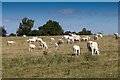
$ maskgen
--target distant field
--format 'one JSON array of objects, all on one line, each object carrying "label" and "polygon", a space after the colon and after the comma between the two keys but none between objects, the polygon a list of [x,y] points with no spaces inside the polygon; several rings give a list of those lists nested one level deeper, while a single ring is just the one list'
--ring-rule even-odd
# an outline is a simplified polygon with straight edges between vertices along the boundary
[{"label": "distant field", "polygon": [[[47,51],[45,51],[39,47],[39,43],[37,42],[34,44],[37,46],[32,52],[28,52],[29,44],[25,42],[28,39],[33,37],[25,37],[27,38],[19,37],[8,37],[2,38],[2,77],[5,78],[117,78],[118,76],[118,40],[115,40],[115,37],[112,35],[104,35],[102,39],[96,40],[99,46],[100,53],[99,57],[98,55],[93,56],[90,54],[88,54],[87,43],[88,42],[79,42],[72,44],[67,44],[66,42],[63,44],[59,46],[58,50],[55,49],[54,44],[54,43],[58,41],[62,36],[36,36],[42,38],[47,44],[49,48]],[[73,50],[72,48],[75,44],[80,46],[81,50],[81,55],[79,56],[73,56]],[[16,41],[16,44],[11,45],[7,46],[7,42],[8,40],[12,40]],[[49,39],[52,37],[56,38],[54,39],[56,40],[52,42],[51,43]],[[92,41],[95,41],[93,40],[93,36],[94,35],[90,36]]]}]

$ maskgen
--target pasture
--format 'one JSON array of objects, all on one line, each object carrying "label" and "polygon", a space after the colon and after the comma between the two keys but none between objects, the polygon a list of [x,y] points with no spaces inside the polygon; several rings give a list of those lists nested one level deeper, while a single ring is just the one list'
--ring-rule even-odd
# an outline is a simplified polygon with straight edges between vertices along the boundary
[{"label": "pasture", "polygon": [[[28,51],[29,45],[26,41],[27,39],[32,38],[32,36],[30,37],[7,37],[3,37],[2,40],[2,77],[5,78],[117,78],[118,76],[118,51],[119,53],[118,46],[118,42],[113,35],[104,35],[102,39],[96,40],[93,39],[93,35],[91,35],[91,41],[95,41],[99,44],[98,45],[100,51],[100,55],[99,56],[97,55],[93,56],[90,54],[88,52],[87,46],[87,42],[77,42],[73,44],[67,44],[65,40],[65,43],[60,45],[57,50],[55,49],[54,44],[54,43],[58,41],[59,38],[60,40],[62,36],[36,36],[42,38],[47,43],[48,47],[48,50],[40,49],[39,43],[38,42],[34,42],[37,47],[31,52]],[[73,45],[79,45],[81,49],[81,53],[80,56],[76,56],[72,55],[73,53]],[[8,40],[12,40],[16,41],[16,44],[11,45],[7,46],[7,42]],[[52,37],[55,38],[55,41],[50,42],[50,38]],[[85,35],[81,36],[82,37]]]}]

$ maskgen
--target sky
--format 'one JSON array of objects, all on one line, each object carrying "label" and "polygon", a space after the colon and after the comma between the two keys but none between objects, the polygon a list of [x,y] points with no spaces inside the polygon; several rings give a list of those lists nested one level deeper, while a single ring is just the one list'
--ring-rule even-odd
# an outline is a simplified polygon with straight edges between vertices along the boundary
[{"label": "sky", "polygon": [[8,34],[12,33],[16,33],[18,26],[19,28],[19,23],[21,22],[24,17],[26,17],[35,21],[33,29],[38,29],[38,27],[43,25],[49,20],[51,20],[59,22],[59,23],[64,30],[65,31],[73,31],[78,32],[85,28],[92,31],[92,33],[96,33],[101,32],[104,34],[112,34],[118,32],[118,3],[116,2],[2,2],[2,26],[3,24],[6,30],[7,30]]}]

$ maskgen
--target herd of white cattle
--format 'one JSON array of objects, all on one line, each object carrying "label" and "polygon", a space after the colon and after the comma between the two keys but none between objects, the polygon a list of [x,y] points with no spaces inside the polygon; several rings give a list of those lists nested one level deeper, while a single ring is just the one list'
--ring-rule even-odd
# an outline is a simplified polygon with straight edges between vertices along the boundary
[{"label": "herd of white cattle", "polygon": [[[58,49],[59,45],[63,44],[65,41],[66,39],[67,43],[68,44],[72,44],[77,41],[79,42],[82,41],[87,41],[87,45],[88,51],[92,53],[93,56],[95,52],[97,54],[99,55],[100,52],[99,51],[97,42],[91,41],[90,42],[90,37],[88,36],[82,38],[78,35],[69,33],[71,34],[67,35],[64,35],[61,39],[60,38],[56,44],[55,42],[55,48]],[[39,42],[39,44],[42,50],[43,49],[48,49],[48,47],[46,43],[47,42],[44,42],[42,38],[35,37],[31,37],[33,38],[27,40],[27,43],[29,43],[29,52],[31,52],[35,47],[36,49],[36,45],[35,45],[32,43]],[[76,56],[77,54],[80,55],[80,47],[78,45],[74,45],[73,47],[73,51]],[[98,40],[98,39],[103,37],[103,35],[101,34],[98,34],[94,35],[94,40]],[[7,45],[17,43],[14,41],[7,41]],[[114,34],[116,39],[120,38],[120,35],[117,33]],[[50,41],[55,41],[55,39],[54,38],[50,38]],[[26,37],[26,35],[23,35],[23,37]]]}]

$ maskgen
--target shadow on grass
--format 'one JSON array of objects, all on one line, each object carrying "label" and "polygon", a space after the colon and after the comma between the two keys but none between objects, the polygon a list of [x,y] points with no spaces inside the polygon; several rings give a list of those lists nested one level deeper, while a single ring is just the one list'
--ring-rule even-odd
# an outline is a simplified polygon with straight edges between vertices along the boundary
[{"label": "shadow on grass", "polygon": [[72,54],[68,53],[70,54],[66,54],[64,55],[73,56],[81,56],[79,55]]}]

